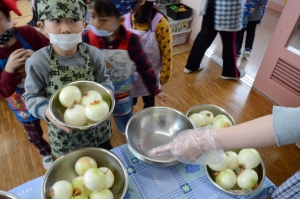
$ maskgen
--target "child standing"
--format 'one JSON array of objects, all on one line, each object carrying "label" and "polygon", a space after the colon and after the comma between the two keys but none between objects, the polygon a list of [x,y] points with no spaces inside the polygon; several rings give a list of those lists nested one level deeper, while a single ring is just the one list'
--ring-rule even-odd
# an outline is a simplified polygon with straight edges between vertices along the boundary
[{"label": "child standing", "polygon": [[50,121],[48,128],[50,143],[53,155],[57,158],[74,149],[84,147],[99,147],[111,149],[110,139],[112,132],[109,118],[95,128],[87,130],[72,130],[65,126],[58,124],[52,117],[49,111],[49,99],[55,92],[63,86],[71,82],[81,80],[94,81],[100,83],[111,90],[113,90],[112,84],[107,74],[104,59],[102,59],[101,52],[97,49],[82,42],[81,36],[85,26],[86,6],[83,0],[51,0],[47,1],[37,1],[37,10],[39,18],[38,27],[45,30],[49,36],[51,45],[43,48],[32,55],[26,62],[26,71],[28,75],[25,81],[25,92],[23,96],[29,111],[36,117]]},{"label": "child standing", "polygon": [[157,83],[156,75],[151,66],[144,52],[138,36],[126,30],[121,24],[123,23],[124,19],[121,15],[125,7],[120,4],[116,5],[110,0],[91,0],[89,12],[90,16],[90,30],[84,33],[83,37],[83,41],[101,49],[107,63],[108,73],[113,83],[115,90],[114,94],[116,102],[113,114],[115,122],[120,132],[124,134],[127,122],[132,117],[132,89],[133,73],[134,67],[133,62],[135,63],[136,69],[142,77],[147,86],[149,92],[153,95],[157,95],[160,99],[165,100],[166,94],[164,93],[158,88]]},{"label": "child standing", "polygon": [[[158,11],[154,4],[157,0],[140,0],[137,7],[135,8],[136,12],[134,13],[128,13],[124,16],[125,18],[124,25],[126,29],[138,35],[139,36],[145,52],[154,71],[157,75],[157,82],[159,87],[164,84],[168,82],[171,76],[172,72],[172,32],[167,19],[162,13]],[[142,96],[144,104],[144,108],[152,107],[155,106],[155,96],[150,94],[141,77],[135,69],[134,73],[133,96],[134,96],[133,101],[134,106],[137,102],[137,97]]]},{"label": "child standing", "polygon": [[24,66],[26,59],[30,57],[33,53],[32,49],[35,51],[45,46],[49,45],[49,40],[30,26],[25,26],[9,28],[9,24],[11,19],[9,13],[11,10],[20,16],[21,14],[17,8],[14,0],[2,1],[0,3],[0,96],[6,98],[9,106],[14,113],[19,122],[22,124],[28,136],[29,141],[35,146],[43,157],[43,166],[47,169],[51,166],[53,162],[51,154],[51,149],[48,143],[43,139],[43,132],[40,124],[40,120],[34,117],[29,113],[21,96],[24,92],[24,80],[26,75]]}]

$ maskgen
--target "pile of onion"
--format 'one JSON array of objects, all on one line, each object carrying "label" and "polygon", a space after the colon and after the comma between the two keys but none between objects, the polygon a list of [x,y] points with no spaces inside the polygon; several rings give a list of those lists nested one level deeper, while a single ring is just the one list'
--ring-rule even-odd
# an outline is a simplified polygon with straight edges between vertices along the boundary
[{"label": "pile of onion", "polygon": [[261,160],[260,155],[257,150],[252,148],[242,149],[238,154],[233,151],[227,151],[223,153],[223,160],[221,163],[207,166],[215,172],[215,182],[221,187],[226,190],[234,189],[232,188],[246,190],[254,188],[257,186],[258,176],[255,168],[260,164]]},{"label": "pile of onion", "polygon": [[196,128],[200,128],[210,124],[216,129],[218,129],[228,127],[233,125],[229,118],[226,115],[220,114],[214,117],[214,114],[211,112],[207,110],[203,110],[198,113],[194,113],[190,115],[189,116],[189,117],[193,122],[195,124]]},{"label": "pile of onion", "polygon": [[70,85],[63,88],[59,95],[59,100],[62,105],[67,108],[64,114],[64,122],[69,125],[76,126],[83,126],[92,124],[97,122],[105,118],[109,112],[109,107],[106,101],[104,101],[100,93],[96,91],[92,90],[87,92],[82,95],[82,93],[78,87]]},{"label": "pile of onion", "polygon": [[75,172],[79,175],[71,183],[65,180],[61,180],[56,182],[51,188],[49,192],[49,196],[53,199],[100,199],[98,198],[113,199],[113,193],[108,189],[111,188],[114,182],[114,176],[111,170],[106,167],[102,167],[98,168],[96,162],[93,158],[84,156],[78,159],[75,164]]}]

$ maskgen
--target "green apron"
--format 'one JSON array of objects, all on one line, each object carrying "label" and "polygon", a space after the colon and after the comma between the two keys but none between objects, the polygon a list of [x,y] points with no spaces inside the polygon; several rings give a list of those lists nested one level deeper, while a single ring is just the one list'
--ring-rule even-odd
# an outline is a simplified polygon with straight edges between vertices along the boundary
[{"label": "green apron", "polygon": [[[74,130],[70,133],[60,129],[51,123],[48,123],[48,131],[52,153],[56,158],[58,158],[71,150],[84,147],[98,147],[104,142],[109,140],[112,134],[112,130],[111,125],[109,118],[104,121],[98,126],[94,128],[87,130]],[[89,53],[83,46],[84,45],[78,44],[79,52],[83,57],[85,59],[86,65],[85,67],[65,66],[61,66],[52,50],[52,46],[50,46],[50,70],[49,85],[46,89],[48,99],[58,90],[65,85],[72,82],[77,81],[83,80],[90,81],[94,81],[94,66],[90,58]]]}]

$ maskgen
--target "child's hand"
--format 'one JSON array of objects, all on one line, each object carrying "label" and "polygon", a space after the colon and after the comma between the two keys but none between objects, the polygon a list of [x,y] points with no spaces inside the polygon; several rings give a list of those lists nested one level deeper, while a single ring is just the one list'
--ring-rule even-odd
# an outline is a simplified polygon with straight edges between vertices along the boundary
[{"label": "child's hand", "polygon": [[59,124],[51,115],[48,107],[46,110],[46,113],[45,114],[47,119],[53,124],[59,128],[69,133],[73,132],[72,131],[72,129],[63,125]]},{"label": "child's hand", "polygon": [[25,62],[33,53],[33,51],[31,50],[17,49],[10,55],[6,65],[5,67],[5,71],[9,73],[15,73],[15,70],[21,66],[24,66]]},{"label": "child's hand", "polygon": [[166,93],[162,92],[156,95],[160,100],[161,100],[165,102],[168,96]]}]

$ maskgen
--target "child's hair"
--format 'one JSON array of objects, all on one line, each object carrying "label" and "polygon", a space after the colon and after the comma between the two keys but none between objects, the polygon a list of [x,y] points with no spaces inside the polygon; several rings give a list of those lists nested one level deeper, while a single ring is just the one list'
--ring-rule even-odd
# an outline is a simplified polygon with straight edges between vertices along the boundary
[{"label": "child's hair", "polygon": [[89,7],[94,9],[96,13],[100,16],[105,17],[113,17],[120,18],[121,16],[120,12],[119,11],[116,7],[115,4],[108,0],[90,0]]},{"label": "child's hair", "polygon": [[38,21],[38,17],[37,6],[37,1],[39,0],[37,0],[33,1],[34,4],[32,6],[32,15],[33,13],[32,17],[33,22],[34,21]]},{"label": "child's hair", "polygon": [[161,14],[168,20],[168,18],[154,6],[153,2],[147,1],[146,0],[144,5],[142,5],[142,9],[140,13],[140,14],[137,15],[134,21],[134,23],[148,23],[149,31],[152,28],[151,23],[152,25],[152,21],[156,14],[156,13],[160,13]]},{"label": "child's hair", "polygon": [[10,14],[9,10],[4,7],[0,6],[0,12],[2,12],[8,20],[9,18],[10,20]]}]

